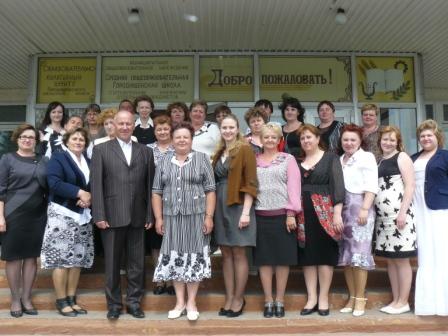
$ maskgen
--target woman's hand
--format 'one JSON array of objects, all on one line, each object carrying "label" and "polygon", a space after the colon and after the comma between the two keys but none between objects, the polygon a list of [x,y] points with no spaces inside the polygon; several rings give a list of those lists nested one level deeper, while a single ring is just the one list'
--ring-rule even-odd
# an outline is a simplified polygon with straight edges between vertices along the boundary
[{"label": "woman's hand", "polygon": [[295,216],[287,216],[286,221],[286,226],[288,233],[289,233],[297,228],[296,221],[296,220]]},{"label": "woman's hand", "polygon": [[401,212],[399,212],[396,220],[396,224],[398,229],[401,230],[406,226],[406,214]]},{"label": "woman's hand", "polygon": [[240,218],[239,225],[238,224],[239,229],[242,229],[246,227],[250,224],[250,218],[249,214],[245,214],[243,213]]},{"label": "woman's hand", "polygon": [[0,232],[6,232],[6,222],[4,216],[0,216]]},{"label": "woman's hand", "polygon": [[338,233],[342,233],[344,227],[341,215],[339,214],[334,214],[333,219],[333,226],[336,232]]},{"label": "woman's hand", "polygon": [[80,189],[77,196],[78,196],[79,200],[78,199],[77,205],[83,208],[86,208],[90,206],[91,204],[91,194],[88,192],[81,189]]},{"label": "woman's hand", "polygon": [[211,216],[206,215],[204,220],[203,231],[204,234],[207,235],[211,233],[213,229],[213,220]]},{"label": "woman's hand", "polygon": [[357,220],[358,224],[362,226],[366,224],[367,222],[368,213],[368,209],[362,208],[361,208],[359,212],[358,218]]},{"label": "woman's hand", "polygon": [[164,235],[164,228],[163,219],[161,218],[156,218],[155,229],[156,227],[156,232],[160,235]]}]

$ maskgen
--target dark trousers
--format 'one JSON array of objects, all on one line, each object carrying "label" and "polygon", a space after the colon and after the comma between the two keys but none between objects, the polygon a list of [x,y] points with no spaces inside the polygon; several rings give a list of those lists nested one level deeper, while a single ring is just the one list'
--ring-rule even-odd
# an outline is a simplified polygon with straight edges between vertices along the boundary
[{"label": "dark trousers", "polygon": [[126,306],[133,307],[139,306],[144,293],[145,285],[145,268],[144,228],[136,228],[129,226],[115,228],[109,228],[101,231],[101,234],[104,248],[105,270],[105,290],[108,309],[122,309],[120,269],[120,263],[124,249],[125,251],[126,262],[127,268],[127,289]]}]

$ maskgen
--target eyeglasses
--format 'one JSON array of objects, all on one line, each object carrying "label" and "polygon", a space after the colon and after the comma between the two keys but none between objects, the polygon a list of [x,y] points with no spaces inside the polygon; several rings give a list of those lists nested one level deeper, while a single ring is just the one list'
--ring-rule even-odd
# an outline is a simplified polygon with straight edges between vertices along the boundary
[{"label": "eyeglasses", "polygon": [[33,141],[31,140],[36,140],[36,137],[32,136],[22,136],[24,135],[17,137],[21,140],[28,140]]}]

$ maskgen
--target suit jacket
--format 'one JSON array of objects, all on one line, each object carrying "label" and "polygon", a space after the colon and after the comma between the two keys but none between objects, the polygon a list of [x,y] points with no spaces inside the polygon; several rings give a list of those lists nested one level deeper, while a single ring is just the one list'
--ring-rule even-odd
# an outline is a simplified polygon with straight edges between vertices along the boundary
[{"label": "suit jacket", "polygon": [[[448,209],[448,151],[446,150],[438,149],[428,162],[425,171],[425,186],[424,184],[425,201],[428,208],[433,210]],[[422,152],[422,151],[416,153],[411,156],[412,160],[415,162]]]},{"label": "suit jacket", "polygon": [[129,166],[117,138],[104,143],[94,146],[91,166],[92,212],[94,222],[107,221],[112,228],[125,226],[142,227],[147,223],[153,223],[153,218],[151,204],[151,195],[154,172],[154,160],[152,150],[146,146],[138,143],[132,142],[131,162]]},{"label": "suit jacket", "polygon": [[[48,163],[47,170],[47,179],[50,192],[49,201],[57,203],[75,212],[81,213],[84,209],[76,205],[78,199],[77,195],[80,189],[87,191],[90,191],[90,184],[87,184],[84,175],[73,160],[69,153],[65,152],[54,152]],[[88,165],[90,161],[86,158]]]}]

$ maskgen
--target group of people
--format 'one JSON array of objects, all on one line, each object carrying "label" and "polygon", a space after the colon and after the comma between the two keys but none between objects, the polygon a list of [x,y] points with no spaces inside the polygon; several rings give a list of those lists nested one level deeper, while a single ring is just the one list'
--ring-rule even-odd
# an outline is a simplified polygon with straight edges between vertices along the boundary
[{"label": "group of people", "polygon": [[217,123],[206,121],[208,107],[205,101],[194,101],[189,108],[182,101],[169,104],[165,112],[155,116],[152,98],[140,95],[134,102],[123,100],[118,109],[101,110],[97,104],[88,105],[83,116],[68,116],[62,103],[49,103],[41,130],[27,124],[18,127],[11,137],[18,147],[17,152],[4,154],[0,160],[0,231],[2,235],[1,259],[6,261],[6,273],[11,292],[11,317],[39,314],[30,301],[39,256],[42,268],[51,269],[56,298],[56,307],[60,314],[71,317],[88,312],[76,302],[76,294],[81,268],[92,268],[98,243],[94,239],[95,232],[100,235],[104,252],[107,319],[117,320],[123,310],[119,269],[125,267],[127,280],[126,312],[137,318],[145,317],[141,302],[145,292],[145,246],[149,246],[154,260],[154,294],[171,293],[176,294],[176,305],[167,313],[170,320],[186,315],[192,322],[199,318],[196,300],[200,282],[211,277],[211,241],[221,249],[225,299],[218,315],[231,318],[241,316],[246,304],[244,297],[250,263],[258,267],[265,300],[263,317],[285,317],[285,293],[291,266],[302,266],[308,297],[300,315],[318,314],[324,317],[330,313],[329,293],[335,266],[343,266],[348,292],[347,302],[340,312],[360,316],[365,313],[368,271],[375,268],[374,255],[386,257],[393,301],[380,309],[383,313],[398,314],[408,312],[412,278],[411,258],[418,255],[418,269],[415,290],[415,313],[419,315],[448,315],[448,271],[443,261],[448,249],[443,239],[448,234],[448,152],[443,149],[443,135],[437,123],[428,119],[417,127],[417,136],[422,150],[411,157],[404,151],[400,130],[394,126],[378,126],[378,107],[370,103],[361,109],[363,126],[336,121],[334,105],[329,101],[319,102],[318,109],[320,123],[317,127],[303,122],[305,110],[297,98],[287,97],[280,106],[284,126],[269,121],[274,108],[269,100],[260,100],[245,113],[248,130],[241,129],[238,119],[227,106],[218,106],[214,113]]}]

